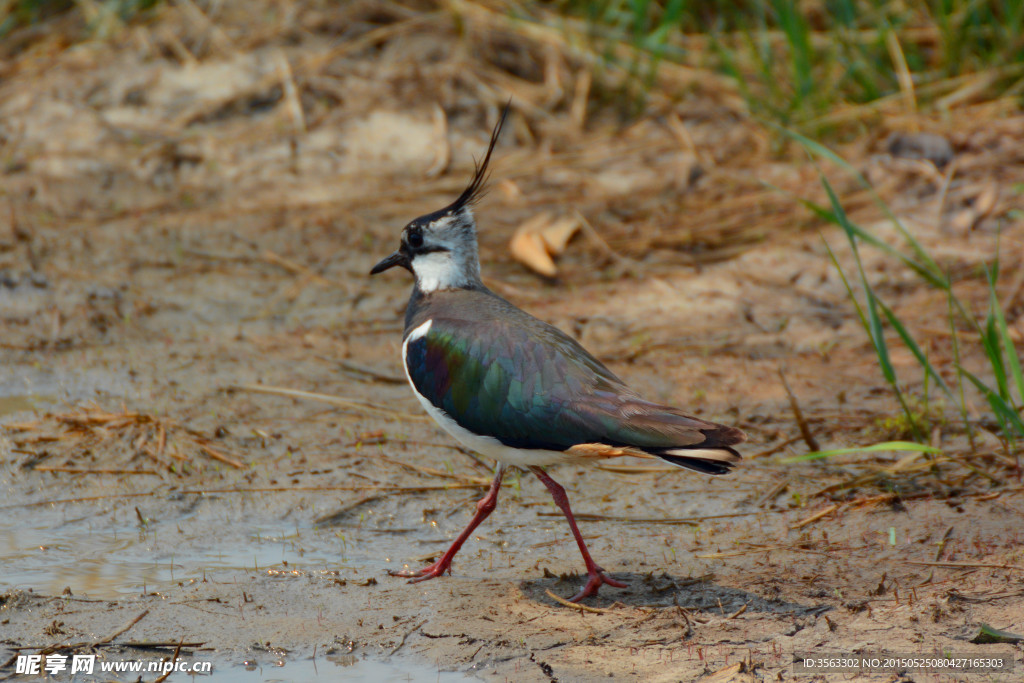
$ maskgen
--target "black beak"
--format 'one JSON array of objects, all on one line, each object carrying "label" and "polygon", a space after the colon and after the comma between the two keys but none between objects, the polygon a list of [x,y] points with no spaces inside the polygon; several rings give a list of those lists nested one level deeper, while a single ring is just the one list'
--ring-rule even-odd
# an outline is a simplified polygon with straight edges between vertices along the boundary
[{"label": "black beak", "polygon": [[400,266],[411,271],[411,265],[408,257],[400,250],[393,253],[382,260],[373,267],[370,272],[371,276],[385,271],[396,266]]}]

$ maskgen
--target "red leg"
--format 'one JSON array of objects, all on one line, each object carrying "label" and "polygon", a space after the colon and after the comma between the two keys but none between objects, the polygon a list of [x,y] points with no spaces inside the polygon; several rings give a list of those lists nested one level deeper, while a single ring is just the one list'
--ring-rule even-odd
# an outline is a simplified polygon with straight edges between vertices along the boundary
[{"label": "red leg", "polygon": [[597,593],[599,588],[603,583],[614,587],[625,588],[627,584],[609,578],[603,569],[594,562],[586,546],[575,520],[564,488],[555,481],[543,470],[532,465],[529,469],[542,481],[549,490],[556,504],[564,513],[580,550],[588,572],[589,579],[583,589],[570,599],[570,602],[577,602],[583,598]]},{"label": "red leg", "polygon": [[446,572],[450,572],[451,562],[462,546],[472,533],[495,509],[499,492],[505,469],[505,465],[499,465],[494,478],[486,495],[477,503],[476,512],[466,527],[456,539],[442,557],[432,564],[418,571],[388,571],[389,575],[411,578],[410,584],[431,579],[439,576]]}]

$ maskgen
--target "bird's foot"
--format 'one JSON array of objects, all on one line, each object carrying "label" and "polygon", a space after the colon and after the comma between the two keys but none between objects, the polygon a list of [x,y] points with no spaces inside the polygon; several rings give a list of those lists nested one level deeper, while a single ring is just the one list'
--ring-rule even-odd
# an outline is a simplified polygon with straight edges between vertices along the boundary
[{"label": "bird's foot", "polygon": [[627,584],[608,577],[604,570],[600,567],[596,567],[589,572],[589,579],[585,586],[575,595],[568,601],[575,603],[588,596],[596,595],[601,585],[605,584],[619,588],[626,588]]},{"label": "bird's foot", "polygon": [[391,576],[406,578],[410,579],[409,583],[416,583],[432,579],[442,575],[446,572],[451,573],[451,565],[450,561],[444,563],[443,559],[419,570],[387,570],[387,573]]}]

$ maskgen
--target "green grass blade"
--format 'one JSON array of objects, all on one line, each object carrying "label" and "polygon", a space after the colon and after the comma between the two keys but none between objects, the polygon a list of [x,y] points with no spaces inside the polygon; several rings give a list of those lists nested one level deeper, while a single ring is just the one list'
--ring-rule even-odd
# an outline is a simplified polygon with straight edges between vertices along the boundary
[{"label": "green grass blade", "polygon": [[988,315],[984,326],[981,331],[980,338],[986,356],[992,368],[1000,397],[1005,400],[1009,399],[1005,367],[1003,362],[1002,351],[996,326],[995,317],[991,310]]},{"label": "green grass blade", "polygon": [[846,275],[826,239],[822,236],[823,241],[828,254],[840,277],[849,298],[853,302],[856,312],[865,331],[870,335],[870,328],[868,324],[867,319],[860,304],[855,295]]},{"label": "green grass blade", "polygon": [[923,440],[923,435],[917,423],[917,419],[908,405],[901,389],[894,369],[892,365],[882,325],[878,313],[878,302],[864,271],[856,240],[856,233],[831,185],[823,174],[819,174],[831,204],[832,211],[849,239],[866,299],[867,318],[870,336],[881,369],[886,380],[891,386],[915,437]]},{"label": "green grass blade", "polygon": [[917,259],[930,274],[929,281],[934,280],[942,289],[948,289],[950,285],[942,270],[919,241],[905,227],[888,205],[877,193],[863,175],[843,158],[822,144],[787,128],[767,121],[766,124],[801,144],[811,155],[826,159],[830,161],[849,173],[863,187],[868,190],[875,202],[883,211],[910,245]]},{"label": "green grass blade", "polygon": [[795,84],[795,88],[791,108],[801,108],[806,98],[814,92],[814,81],[812,73],[813,52],[811,47],[809,27],[795,0],[770,0],[776,19],[785,37],[789,48],[792,74]]},{"label": "green grass blade", "polygon": [[868,281],[862,265],[856,240],[856,235],[836,194],[825,176],[821,173],[821,179],[832,206],[832,212],[839,224],[846,233],[854,255],[866,300],[866,307],[867,328],[878,358],[880,367],[887,381],[896,387],[896,375],[890,361],[889,355],[877,309],[876,298]]},{"label": "green grass blade", "polygon": [[[998,300],[995,284],[996,279],[994,274],[987,273],[990,297],[990,309],[1006,359],[1006,365],[1017,389],[1019,397],[1024,401],[1024,375],[1022,371],[1019,357],[1012,339],[1009,334],[1008,328],[1004,313]],[[1015,405],[1011,396],[1010,405]]]},{"label": "green grass blade", "polygon": [[963,381],[964,375],[961,366],[961,359],[959,333],[956,326],[956,313],[953,293],[950,289],[947,293],[948,311],[948,320],[950,327],[954,365],[957,370],[957,377],[958,397],[957,404],[972,451],[975,447],[974,430],[969,419]]},{"label": "green grass blade", "polygon": [[876,299],[862,266],[854,232],[850,223],[847,219],[845,212],[826,177],[822,174],[821,179],[832,205],[832,212],[839,224],[845,231],[853,251],[866,301],[866,320],[868,333],[876,352],[880,367],[886,380],[891,384],[895,384],[896,380],[895,372],[891,364],[880,321],[877,310]]},{"label": "green grass blade", "polygon": [[965,377],[974,384],[977,389],[984,395],[1004,428],[1009,431],[1008,427],[1012,427],[1016,434],[1010,436],[1024,436],[1024,422],[1012,407],[1007,404],[1001,397],[974,375],[962,367],[958,366]]},{"label": "green grass blade", "polygon": [[923,352],[901,322],[890,308],[879,300],[878,304],[890,325],[898,334],[906,347],[910,350],[926,373],[931,376],[945,393],[952,398],[953,394],[948,386],[929,361]]},{"label": "green grass blade", "polygon": [[905,451],[935,454],[942,453],[941,449],[926,445],[907,441],[889,441],[875,444],[868,446],[815,451],[783,460],[782,463],[791,463],[824,458],[839,455],[858,453],[868,453],[884,451]]},{"label": "green grass blade", "polygon": [[867,313],[872,337],[880,366],[887,381],[891,384],[896,385],[897,379],[895,371],[892,365],[884,333],[878,313],[878,301],[871,290],[867,287],[868,297]]},{"label": "green grass blade", "polygon": [[[921,264],[851,221],[847,218],[848,227],[864,242],[898,259],[933,286],[942,290],[948,289],[948,279],[944,276],[937,276],[925,265]],[[801,204],[821,219],[836,225],[842,225],[841,221],[832,210],[811,200],[797,196],[770,183],[762,181],[762,185],[778,192],[796,201]]]}]

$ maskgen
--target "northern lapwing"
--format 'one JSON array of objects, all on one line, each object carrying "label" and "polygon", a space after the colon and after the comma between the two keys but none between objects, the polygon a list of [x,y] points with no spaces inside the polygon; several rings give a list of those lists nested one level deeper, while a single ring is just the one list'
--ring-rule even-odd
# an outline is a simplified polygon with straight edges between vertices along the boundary
[{"label": "northern lapwing", "polygon": [[595,594],[603,583],[619,588],[627,585],[609,577],[592,559],[574,519],[565,490],[541,468],[560,463],[582,463],[628,455],[655,456],[680,467],[706,474],[726,474],[741,458],[733,447],[746,439],[741,430],[695,418],[675,408],[645,400],[566,333],[526,313],[487,288],[481,280],[475,219],[472,208],[484,189],[489,161],[507,114],[506,107],[492,134],[487,152],[466,189],[450,206],[411,221],[403,230],[399,249],[372,267],[371,276],[400,265],[416,277],[406,313],[401,359],[414,393],[429,415],[466,447],[497,461],[495,477],[468,525],[438,560],[420,571],[391,572],[418,582],[442,575],[471,533],[495,508],[505,468],[509,464],[530,470],[543,482],[566,517],[586,565],[589,580],[571,601]]}]

